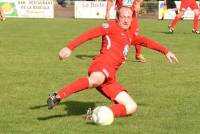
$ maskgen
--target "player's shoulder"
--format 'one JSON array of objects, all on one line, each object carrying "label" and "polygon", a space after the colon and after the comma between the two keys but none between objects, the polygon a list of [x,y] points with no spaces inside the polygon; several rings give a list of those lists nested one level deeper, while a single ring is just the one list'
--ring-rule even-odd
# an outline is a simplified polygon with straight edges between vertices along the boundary
[{"label": "player's shoulder", "polygon": [[102,27],[106,29],[111,28],[116,25],[116,21],[112,20],[111,21],[107,21],[101,24]]}]

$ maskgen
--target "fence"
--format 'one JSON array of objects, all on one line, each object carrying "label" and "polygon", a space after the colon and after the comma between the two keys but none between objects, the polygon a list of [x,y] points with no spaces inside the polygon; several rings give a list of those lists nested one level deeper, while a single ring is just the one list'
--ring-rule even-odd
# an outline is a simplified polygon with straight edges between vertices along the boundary
[{"label": "fence", "polygon": [[[55,6],[54,5],[55,13],[55,17],[59,17],[72,18],[74,17],[74,0],[65,0],[63,4],[65,5],[61,6],[57,4],[57,0],[54,0]],[[144,18],[152,18],[157,19],[158,17],[158,1],[144,1],[143,5],[142,6],[142,11],[139,17]]]}]

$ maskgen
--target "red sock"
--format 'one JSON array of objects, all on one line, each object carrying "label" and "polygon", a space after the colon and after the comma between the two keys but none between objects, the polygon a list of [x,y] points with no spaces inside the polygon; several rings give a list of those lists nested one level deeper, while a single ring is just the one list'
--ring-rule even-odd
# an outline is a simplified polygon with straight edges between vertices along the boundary
[{"label": "red sock", "polygon": [[139,56],[141,53],[142,47],[139,45],[135,45],[136,56]]},{"label": "red sock", "polygon": [[177,15],[173,21],[170,26],[172,26],[170,27],[174,29],[175,26],[178,22],[180,18],[179,19]]},{"label": "red sock", "polygon": [[89,87],[89,83],[88,78],[81,78],[73,82],[69,85],[67,85],[67,86],[63,88],[58,91],[58,94],[60,97],[62,99],[68,96],[73,93],[86,89]]},{"label": "red sock", "polygon": [[113,104],[111,107],[111,109],[115,117],[126,116],[127,115],[125,106],[122,104]]},{"label": "red sock", "polygon": [[198,29],[198,21],[199,15],[195,15],[194,18],[194,22],[193,27],[196,32]]}]

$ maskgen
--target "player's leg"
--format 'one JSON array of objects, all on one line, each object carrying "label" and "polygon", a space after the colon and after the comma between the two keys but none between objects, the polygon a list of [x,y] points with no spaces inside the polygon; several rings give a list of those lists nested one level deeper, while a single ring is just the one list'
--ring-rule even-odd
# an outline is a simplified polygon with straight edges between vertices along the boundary
[{"label": "player's leg", "polygon": [[[131,28],[132,28],[134,35],[135,36],[139,35],[139,27],[138,20],[136,12],[133,16]],[[143,63],[147,61],[146,60],[141,53],[142,49],[141,45],[135,45],[135,57],[137,61],[138,59],[138,61]]]},{"label": "player's leg", "polygon": [[106,97],[114,102],[111,107],[110,107],[115,117],[125,116],[133,113],[136,112],[137,106],[137,105],[133,99],[129,96],[126,89],[113,79],[112,78],[114,77],[110,77],[107,82],[98,87],[97,86],[98,91],[99,91]]},{"label": "player's leg", "polygon": [[116,117],[117,116],[124,116],[132,114],[136,112],[137,110],[137,105],[135,101],[133,99],[127,92],[123,91],[121,91],[115,98],[114,100],[118,103],[116,105],[115,103],[112,107],[112,111],[114,111]]},{"label": "player's leg", "polygon": [[57,91],[57,93],[54,93],[50,94],[48,99],[47,100],[48,108],[51,109],[56,105],[62,100],[68,96],[74,93],[87,89],[91,87],[95,87],[100,85],[104,82],[105,78],[105,75],[101,72],[94,72],[87,78],[88,77],[82,78],[81,78],[64,87]]},{"label": "player's leg", "polygon": [[164,17],[167,12],[167,8],[166,5],[164,5],[162,10],[161,11],[161,20],[164,20]]},{"label": "player's leg", "polygon": [[87,78],[88,77],[82,78],[81,78],[75,81],[63,88],[58,91],[57,96],[59,96],[60,99],[63,99],[68,96],[76,92],[92,87],[96,87],[100,85],[104,82],[105,78],[105,75],[101,72],[94,72]]},{"label": "player's leg", "polygon": [[195,9],[194,12],[194,19],[193,28],[192,32],[196,34],[200,34],[200,31],[198,29],[199,21],[198,20],[200,13],[198,9]]},{"label": "player's leg", "polygon": [[176,14],[177,16],[178,14],[178,8],[174,8],[174,10]]},{"label": "player's leg", "polygon": [[51,109],[61,101],[61,100],[75,92],[76,92],[89,88],[89,81],[87,77],[83,78],[81,78],[64,87],[60,89],[55,93],[49,94],[49,96],[47,100],[48,109]]},{"label": "player's leg", "polygon": [[177,16],[176,14],[176,16],[172,22],[168,27],[169,28],[169,32],[173,33],[174,31],[174,29],[179,20],[181,19],[184,14],[185,11],[183,10],[181,10]]},{"label": "player's leg", "polygon": [[196,2],[192,2],[194,3],[191,3],[190,8],[193,10],[194,14],[194,19],[192,33],[199,34],[200,34],[200,31],[198,31],[198,26],[199,20],[198,20],[200,13],[199,8]]},{"label": "player's leg", "polygon": [[168,27],[169,28],[169,32],[173,33],[174,31],[174,29],[179,20],[181,19],[185,12],[185,11],[188,7],[187,3],[185,3],[181,2],[180,11],[176,16],[172,22]]},{"label": "player's leg", "polygon": [[108,74],[109,76],[109,69],[106,70],[106,69],[108,65],[104,63],[105,62],[101,60],[103,59],[98,59],[100,60],[94,60],[90,67],[88,71],[89,75],[89,77],[87,77],[81,78],[64,87],[60,89],[55,93],[50,94],[47,100],[47,104],[49,109],[51,109],[62,100],[68,96],[76,92],[78,92],[87,89],[91,87],[96,87],[102,84],[105,80],[107,76]]},{"label": "player's leg", "polygon": [[2,21],[6,20],[5,19],[4,13],[2,9],[0,9],[0,20]]},{"label": "player's leg", "polygon": [[[174,0],[172,6],[176,14],[177,16],[179,12],[179,11],[176,5],[175,1]],[[181,20],[185,19],[183,18],[185,17],[181,17]]]}]

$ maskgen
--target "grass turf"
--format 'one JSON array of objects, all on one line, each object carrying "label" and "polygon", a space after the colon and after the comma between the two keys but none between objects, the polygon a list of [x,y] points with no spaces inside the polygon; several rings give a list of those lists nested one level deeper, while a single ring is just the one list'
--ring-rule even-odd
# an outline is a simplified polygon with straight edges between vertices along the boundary
[{"label": "grass turf", "polygon": [[199,108],[200,100],[199,94],[200,94],[199,86],[200,78],[200,64],[199,60],[200,40],[199,35],[191,35],[192,21],[182,21],[177,26],[174,34],[168,34],[167,25],[171,22],[167,21],[147,20],[140,20],[140,28],[141,34],[157,41],[163,44],[177,55],[180,63],[169,64],[166,58],[160,53],[144,48],[143,53],[146,58],[148,58],[148,62],[144,64],[136,62],[134,58],[134,49],[131,49],[128,61],[122,66],[118,73],[118,81],[128,89],[130,95],[133,96],[138,104],[138,112],[132,116],[121,118],[116,118],[112,125],[103,127],[94,125],[88,123],[82,118],[85,113],[87,108],[102,105],[110,105],[110,101],[105,98],[94,89],[90,89],[79,93],[74,94],[65,99],[61,104],[51,111],[47,110],[46,101],[48,94],[68,84],[77,78],[86,76],[88,67],[91,61],[91,57],[98,54],[98,50],[100,47],[100,39],[89,41],[78,48],[74,52],[68,60],[63,62],[58,60],[58,51],[68,42],[75,37],[92,27],[99,25],[104,20],[84,20],[62,19],[8,19],[0,24],[0,88],[0,133],[5,134],[12,134],[10,133],[21,134],[29,133],[38,134],[48,133],[71,134],[106,134],[111,133],[120,134],[124,133],[145,134],[195,134],[199,132],[200,116]]}]

